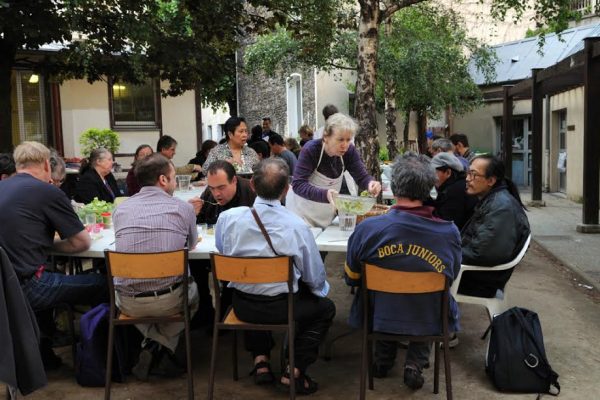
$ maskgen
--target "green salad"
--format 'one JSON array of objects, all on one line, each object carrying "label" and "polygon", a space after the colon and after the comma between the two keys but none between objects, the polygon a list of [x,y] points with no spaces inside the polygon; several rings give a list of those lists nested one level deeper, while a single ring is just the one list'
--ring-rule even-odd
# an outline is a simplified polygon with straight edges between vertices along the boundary
[{"label": "green salad", "polygon": [[369,211],[373,206],[375,199],[371,197],[366,197],[338,196],[335,200],[336,206],[339,212],[347,214],[363,215]]},{"label": "green salad", "polygon": [[102,213],[108,212],[112,212],[114,207],[113,203],[108,202],[100,200],[96,196],[91,202],[83,206],[80,211],[80,215],[84,215],[88,214],[95,213],[99,221]]}]

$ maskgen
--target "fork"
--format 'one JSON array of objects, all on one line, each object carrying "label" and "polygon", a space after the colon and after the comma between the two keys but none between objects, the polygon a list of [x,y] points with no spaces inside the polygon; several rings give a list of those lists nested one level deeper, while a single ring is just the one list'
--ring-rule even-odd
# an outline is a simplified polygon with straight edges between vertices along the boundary
[{"label": "fork", "polygon": [[205,200],[201,200],[205,203],[206,203],[217,206],[220,204],[212,202]]}]

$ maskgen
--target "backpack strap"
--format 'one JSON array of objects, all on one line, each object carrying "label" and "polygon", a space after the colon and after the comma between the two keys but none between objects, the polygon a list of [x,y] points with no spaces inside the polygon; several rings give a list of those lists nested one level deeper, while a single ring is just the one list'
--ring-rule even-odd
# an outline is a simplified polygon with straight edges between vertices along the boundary
[{"label": "backpack strap", "polygon": [[[551,385],[555,386],[557,390],[557,393],[548,393],[555,396],[557,396],[560,392],[560,386],[558,382],[558,375],[551,367],[545,355],[545,352],[539,347],[538,341],[533,332],[530,326],[527,322],[520,308],[514,306],[510,311],[512,315],[514,315],[521,326],[531,339],[542,360],[548,368],[550,375],[550,381]],[[535,372],[539,374],[536,369],[537,368],[532,368]]]}]

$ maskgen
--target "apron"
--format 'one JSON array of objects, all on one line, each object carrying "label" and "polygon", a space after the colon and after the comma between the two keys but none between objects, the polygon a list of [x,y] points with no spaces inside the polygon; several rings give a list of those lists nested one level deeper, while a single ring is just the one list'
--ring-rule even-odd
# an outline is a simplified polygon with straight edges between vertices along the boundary
[{"label": "apron", "polygon": [[[312,201],[302,197],[294,193],[292,188],[286,199],[286,207],[293,211],[307,222],[310,226],[325,228],[330,225],[335,217],[335,211],[330,203],[324,203]],[[343,157],[340,157],[342,161],[342,173],[336,178],[330,178],[325,176],[317,171],[323,156],[324,146],[322,146],[320,157],[317,165],[314,171],[308,180],[310,184],[318,188],[327,190],[332,189],[339,192],[341,188],[345,169]]]}]

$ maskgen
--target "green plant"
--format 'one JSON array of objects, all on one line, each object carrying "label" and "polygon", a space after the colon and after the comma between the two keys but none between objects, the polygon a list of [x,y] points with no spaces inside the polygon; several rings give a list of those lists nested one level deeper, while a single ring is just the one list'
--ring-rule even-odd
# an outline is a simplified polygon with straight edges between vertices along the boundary
[{"label": "green plant", "polygon": [[382,146],[379,150],[379,160],[383,162],[384,161],[389,161],[389,152],[387,148],[388,147]]},{"label": "green plant", "polygon": [[97,148],[104,147],[114,154],[118,151],[120,144],[119,135],[115,132],[109,129],[104,129],[90,128],[82,133],[79,140],[81,146],[81,152],[84,157],[88,157],[93,150]]}]

